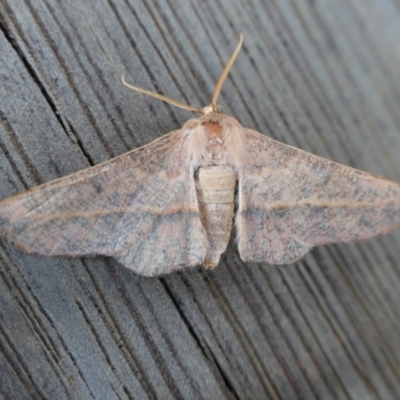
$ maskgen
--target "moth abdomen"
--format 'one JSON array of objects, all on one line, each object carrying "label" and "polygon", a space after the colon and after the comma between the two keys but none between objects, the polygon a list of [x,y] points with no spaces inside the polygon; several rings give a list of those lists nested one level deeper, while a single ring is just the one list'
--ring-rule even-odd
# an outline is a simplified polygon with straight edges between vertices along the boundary
[{"label": "moth abdomen", "polygon": [[236,180],[236,174],[234,170],[231,166],[211,166],[199,168],[196,178],[196,183],[197,195],[202,222],[206,232],[209,245],[205,259],[204,265],[209,268],[215,267],[218,263],[221,255],[225,250],[230,237],[231,230],[234,211],[234,195]]}]

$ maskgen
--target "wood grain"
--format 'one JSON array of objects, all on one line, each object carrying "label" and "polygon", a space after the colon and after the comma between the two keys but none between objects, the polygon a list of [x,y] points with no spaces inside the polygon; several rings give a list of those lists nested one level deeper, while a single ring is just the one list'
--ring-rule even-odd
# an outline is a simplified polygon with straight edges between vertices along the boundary
[{"label": "wood grain", "polygon": [[[177,2],[145,1],[51,1],[5,0],[0,3],[0,199],[101,162],[145,144],[181,126],[191,115],[126,89],[119,80],[122,73],[134,84],[199,107],[209,104],[215,83],[240,33],[244,33],[244,47],[224,87],[220,101],[226,112],[245,125],[286,143],[344,164],[400,182],[399,46],[400,6],[396,0],[305,1],[275,0]],[[356,245],[338,245],[315,249],[299,264],[281,269],[240,262],[233,243],[215,271],[187,271],[159,279],[139,277],[107,258],[73,260],[40,258],[24,255],[2,241],[0,247],[0,391],[2,398],[113,399],[153,398],[394,399],[400,397],[400,360],[399,313],[400,293],[399,232]]]}]

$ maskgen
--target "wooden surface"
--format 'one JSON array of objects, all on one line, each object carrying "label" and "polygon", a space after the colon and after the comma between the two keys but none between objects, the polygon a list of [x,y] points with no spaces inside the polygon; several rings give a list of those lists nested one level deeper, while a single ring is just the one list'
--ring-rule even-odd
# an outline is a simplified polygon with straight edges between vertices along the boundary
[{"label": "wooden surface", "polygon": [[[98,0],[4,0],[0,1],[0,199],[87,167],[145,144],[182,125],[192,114],[126,89],[119,79],[124,72],[128,81],[198,107],[208,105],[217,78],[238,41],[239,32],[244,34],[244,47],[224,87],[220,101],[226,112],[245,125],[286,143],[351,166],[400,182],[400,0],[265,0],[174,1]],[[214,272],[201,268],[156,279],[140,277],[108,258],[44,259],[21,254],[4,241],[0,243],[0,399],[140,399],[144,398],[181,399],[399,399],[400,391],[400,230],[390,235],[359,244],[342,244],[317,248],[297,265],[283,268],[241,263],[233,243]]]}]

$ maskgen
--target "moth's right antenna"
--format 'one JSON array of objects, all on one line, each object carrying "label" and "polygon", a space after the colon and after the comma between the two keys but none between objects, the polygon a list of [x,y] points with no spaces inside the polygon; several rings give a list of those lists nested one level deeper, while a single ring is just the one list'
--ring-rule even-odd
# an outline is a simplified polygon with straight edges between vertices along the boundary
[{"label": "moth's right antenna", "polygon": [[217,101],[224,82],[229,72],[237,57],[242,45],[243,41],[243,36],[241,33],[240,36],[239,42],[236,48],[227,64],[224,69],[220,77],[217,82],[212,99],[211,105],[213,112],[217,112]]}]

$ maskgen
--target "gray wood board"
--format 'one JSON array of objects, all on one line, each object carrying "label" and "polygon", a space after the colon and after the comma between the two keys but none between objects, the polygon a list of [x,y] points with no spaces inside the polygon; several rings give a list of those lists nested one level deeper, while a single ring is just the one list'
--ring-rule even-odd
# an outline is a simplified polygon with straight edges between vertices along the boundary
[{"label": "gray wood board", "polygon": [[[90,0],[1,0],[0,5],[0,199],[101,162],[145,144],[182,125],[192,114],[129,90],[120,83],[123,72],[129,82],[201,108],[209,103],[217,78],[238,41],[239,33],[244,33],[244,46],[219,99],[226,112],[245,125],[286,143],[345,164],[400,182],[400,6],[398,0],[300,0],[183,1]],[[400,231],[359,244],[341,244],[316,248],[301,263],[283,268],[241,263],[233,241],[216,270],[194,269],[156,279],[140,277],[108,258],[47,259],[21,254],[2,240],[0,247],[0,399],[54,398],[63,399],[203,398],[208,399],[400,399]]]}]

